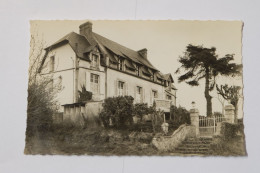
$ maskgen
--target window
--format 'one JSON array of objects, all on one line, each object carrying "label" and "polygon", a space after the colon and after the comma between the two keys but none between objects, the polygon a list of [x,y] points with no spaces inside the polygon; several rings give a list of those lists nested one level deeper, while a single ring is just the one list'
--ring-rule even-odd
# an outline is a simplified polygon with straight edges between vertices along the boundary
[{"label": "window", "polygon": [[154,90],[152,90],[152,105],[155,100],[155,98],[158,98],[158,92]]},{"label": "window", "polygon": [[172,99],[170,95],[166,95],[166,99],[169,100],[171,100]]},{"label": "window", "polygon": [[94,95],[95,94],[99,93],[99,75],[93,74],[91,74],[91,91]]},{"label": "window", "polygon": [[123,60],[119,58],[118,64],[118,68],[119,70],[123,70]]},{"label": "window", "polygon": [[151,76],[151,80],[154,81],[154,72]]},{"label": "window", "polygon": [[136,89],[136,101],[137,103],[141,103],[142,101],[142,87],[137,86]]},{"label": "window", "polygon": [[53,72],[54,71],[55,61],[55,57],[53,56],[51,57],[50,58],[50,72]]},{"label": "window", "polygon": [[91,61],[91,67],[96,67],[97,69],[98,65],[98,55],[94,54],[92,54]]},{"label": "window", "polygon": [[136,69],[137,76],[140,76],[140,68],[137,64]]},{"label": "window", "polygon": [[120,81],[118,81],[118,96],[123,96],[124,94],[124,82]]}]

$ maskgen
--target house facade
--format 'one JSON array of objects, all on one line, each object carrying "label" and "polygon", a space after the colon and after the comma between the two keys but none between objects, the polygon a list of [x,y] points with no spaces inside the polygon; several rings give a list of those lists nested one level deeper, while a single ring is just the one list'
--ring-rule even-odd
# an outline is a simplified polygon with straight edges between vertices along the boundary
[{"label": "house facade", "polygon": [[[102,103],[105,98],[118,96],[131,95],[134,99],[134,103],[147,103],[149,106],[156,102],[158,108],[169,111],[169,106],[176,103],[176,90],[171,74],[163,74],[150,63],[147,56],[147,49],[143,49],[138,51],[134,51],[104,37],[92,31],[92,22],[87,22],[79,26],[79,34],[72,32],[68,34],[50,46],[46,48],[46,53],[40,71],[40,75],[50,75],[53,79],[53,84],[61,84],[62,90],[57,94],[57,99],[61,106],[60,111],[65,113],[63,119],[70,118],[72,114],[88,116],[88,114],[97,115],[102,108]],[[84,86],[87,91],[92,92],[92,100],[86,103],[79,103],[79,92]]]}]

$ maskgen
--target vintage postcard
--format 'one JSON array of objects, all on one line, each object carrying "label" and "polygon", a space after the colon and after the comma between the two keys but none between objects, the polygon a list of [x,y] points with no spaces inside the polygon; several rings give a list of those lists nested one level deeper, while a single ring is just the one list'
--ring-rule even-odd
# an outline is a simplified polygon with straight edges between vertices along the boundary
[{"label": "vintage postcard", "polygon": [[243,21],[174,21],[170,20],[160,21],[113,21],[107,20],[43,21],[30,21],[31,29],[28,93],[27,121],[25,154],[33,155],[37,154],[46,155],[99,155],[110,156],[114,155],[163,156],[247,156],[245,141],[243,118],[242,47],[242,39]]}]

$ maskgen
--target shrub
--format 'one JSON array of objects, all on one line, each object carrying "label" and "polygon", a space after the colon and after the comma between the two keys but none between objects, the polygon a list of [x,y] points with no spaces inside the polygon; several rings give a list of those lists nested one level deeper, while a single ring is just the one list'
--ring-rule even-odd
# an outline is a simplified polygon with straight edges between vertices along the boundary
[{"label": "shrub", "polygon": [[138,116],[141,120],[142,121],[144,115],[146,115],[150,113],[151,113],[151,108],[149,108],[147,103],[138,103],[134,105],[134,108],[133,113]]},{"label": "shrub", "polygon": [[35,136],[37,131],[38,132],[37,134],[43,134],[51,129],[53,124],[53,117],[52,117],[57,111],[57,103],[55,100],[56,93],[57,91],[52,88],[48,87],[48,86],[52,81],[51,79],[47,78],[42,78],[41,80],[35,81],[29,84],[28,87],[28,92],[27,119],[26,138],[27,142],[31,137]]},{"label": "shrub", "polygon": [[173,105],[172,105],[170,109],[170,116],[174,118],[172,118],[173,120],[173,124],[177,126],[179,126],[183,124],[190,124],[190,114],[188,110],[187,110],[183,107],[177,107]]},{"label": "shrub", "polygon": [[161,132],[161,126],[164,121],[163,114],[164,116],[164,112],[160,110],[156,110],[156,103],[154,102],[153,106],[149,108],[149,110],[151,114],[152,125],[153,131],[154,133]]},{"label": "shrub", "polygon": [[79,99],[78,100],[79,102],[88,101],[92,99],[92,92],[87,91],[85,85],[84,85],[82,86],[81,87],[82,91],[78,91],[79,93]]},{"label": "shrub", "polygon": [[221,128],[221,133],[223,136],[224,140],[230,140],[236,137],[239,132],[242,134],[243,134],[243,130],[244,128],[243,124],[239,123],[240,124],[232,124],[225,122],[223,122]]},{"label": "shrub", "polygon": [[214,111],[213,116],[219,117],[223,117],[225,116],[221,113],[219,112],[215,112]]},{"label": "shrub", "polygon": [[100,114],[100,117],[105,127],[108,127],[110,123],[111,120],[113,125],[116,128],[121,128],[125,127],[125,126],[133,123],[133,97],[129,96],[120,96],[118,97],[106,98],[103,104],[103,108]]}]

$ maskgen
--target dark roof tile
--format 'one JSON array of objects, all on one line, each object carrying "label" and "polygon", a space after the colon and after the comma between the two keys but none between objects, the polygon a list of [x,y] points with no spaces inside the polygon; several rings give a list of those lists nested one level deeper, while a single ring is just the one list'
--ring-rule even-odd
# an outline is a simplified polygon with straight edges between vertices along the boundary
[{"label": "dark roof tile", "polygon": [[127,56],[128,57],[133,61],[137,63],[142,64],[146,66],[155,70],[157,70],[149,61],[141,56],[138,52],[121,45],[100,35],[95,33],[93,33],[94,37],[96,38],[98,42],[111,51],[117,55],[123,57]]}]

